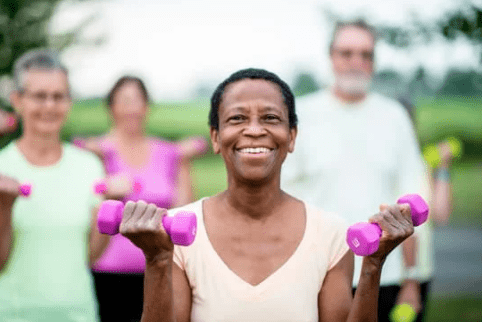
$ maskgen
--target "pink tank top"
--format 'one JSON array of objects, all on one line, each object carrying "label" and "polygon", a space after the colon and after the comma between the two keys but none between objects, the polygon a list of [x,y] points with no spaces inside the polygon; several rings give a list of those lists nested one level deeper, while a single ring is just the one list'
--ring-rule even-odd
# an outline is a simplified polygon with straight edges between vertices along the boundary
[{"label": "pink tank top", "polygon": [[[100,144],[105,155],[105,167],[108,175],[119,173],[126,173],[139,181],[143,189],[139,192],[134,192],[126,197],[123,201],[126,202],[130,200],[134,201],[143,200],[149,203],[153,203],[162,208],[170,208],[174,201],[176,190],[176,181],[179,170],[180,158],[180,150],[178,145],[165,141],[157,139],[151,139],[150,144],[150,160],[144,168],[139,169],[131,167],[123,161],[113,143],[107,139],[103,139]],[[99,272],[122,273],[143,273],[145,268],[145,258],[142,251],[138,248],[128,239],[119,234],[112,236],[109,244],[101,258],[93,265],[93,270]]]}]

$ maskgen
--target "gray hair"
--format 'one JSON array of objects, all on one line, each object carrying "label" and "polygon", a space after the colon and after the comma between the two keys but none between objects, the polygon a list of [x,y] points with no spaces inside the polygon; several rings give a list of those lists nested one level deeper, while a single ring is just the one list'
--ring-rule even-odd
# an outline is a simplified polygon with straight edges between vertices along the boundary
[{"label": "gray hair", "polygon": [[25,53],[15,62],[13,71],[14,71],[13,79],[14,83],[14,90],[21,92],[25,90],[24,86],[25,78],[27,72],[32,69],[37,69],[51,71],[55,70],[59,70],[63,72],[68,76],[68,72],[67,68],[63,65],[57,53],[53,51],[46,49],[35,49]]},{"label": "gray hair", "polygon": [[348,21],[338,21],[335,25],[332,35],[329,47],[329,53],[331,54],[333,50],[333,46],[336,40],[339,31],[347,27],[355,27],[363,30],[367,32],[372,36],[374,44],[375,44],[378,38],[378,35],[376,30],[372,25],[368,24],[365,20],[361,19],[356,19],[358,20]]}]

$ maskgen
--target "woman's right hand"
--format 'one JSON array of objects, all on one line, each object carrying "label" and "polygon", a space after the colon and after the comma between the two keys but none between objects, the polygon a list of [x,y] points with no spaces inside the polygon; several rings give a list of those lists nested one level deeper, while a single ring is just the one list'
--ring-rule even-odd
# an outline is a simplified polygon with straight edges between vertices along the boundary
[{"label": "woman's right hand", "polygon": [[172,258],[174,246],[169,236],[166,232],[163,226],[162,221],[163,216],[167,215],[167,210],[142,201],[135,202],[130,201],[125,204],[122,220],[119,231],[122,235],[129,239],[138,247],[143,251],[147,262]]},{"label": "woman's right hand", "polygon": [[20,194],[20,183],[16,180],[10,177],[0,174],[0,204],[4,207],[11,207],[15,201],[15,200]]},{"label": "woman's right hand", "polygon": [[107,191],[105,195],[106,199],[113,199],[120,200],[124,198],[133,192],[134,180],[128,175],[123,173],[119,173],[121,174],[110,175],[105,178],[106,183],[107,187]]},{"label": "woman's right hand", "polygon": [[16,117],[14,113],[11,113],[0,109],[0,135],[13,132],[15,131],[18,125],[17,117]]}]

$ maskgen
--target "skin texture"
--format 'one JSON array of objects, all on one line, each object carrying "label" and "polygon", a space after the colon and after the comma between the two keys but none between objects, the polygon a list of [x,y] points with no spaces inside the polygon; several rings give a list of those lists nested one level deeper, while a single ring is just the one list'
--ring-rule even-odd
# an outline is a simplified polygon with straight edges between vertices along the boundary
[{"label": "skin texture", "polygon": [[[204,222],[209,239],[217,253],[230,269],[246,282],[255,285],[263,281],[288,260],[300,242],[306,226],[305,204],[280,190],[280,177],[281,165],[287,154],[293,151],[297,130],[288,126],[287,109],[277,86],[267,81],[246,79],[227,86],[219,111],[220,123],[219,130],[211,128],[211,138],[214,152],[221,154],[225,162],[228,176],[228,190],[205,200],[203,204]],[[127,204],[123,214],[120,232],[143,250],[146,257],[143,322],[152,321],[189,321],[192,304],[192,291],[185,273],[172,261],[173,245],[160,223],[164,210],[141,202]],[[409,207],[405,205],[382,205],[379,213],[371,217],[370,222],[378,222],[383,231],[378,251],[364,259],[359,287],[353,300],[351,295],[353,271],[353,254],[349,251],[327,274],[318,297],[319,321],[376,321],[379,280],[383,262],[390,251],[414,232]],[[265,147],[265,151],[242,150],[248,148]]]}]

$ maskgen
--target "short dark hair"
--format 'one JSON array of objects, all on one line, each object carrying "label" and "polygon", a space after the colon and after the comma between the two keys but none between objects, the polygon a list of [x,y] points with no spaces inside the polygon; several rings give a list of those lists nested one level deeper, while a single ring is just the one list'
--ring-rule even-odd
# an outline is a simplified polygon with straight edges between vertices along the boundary
[{"label": "short dark hair", "polygon": [[122,86],[127,83],[131,83],[130,82],[134,83],[139,87],[146,102],[147,104],[149,101],[149,96],[148,92],[144,83],[140,78],[133,76],[125,75],[127,76],[122,76],[115,84],[109,92],[106,99],[107,99],[107,103],[108,107],[112,107],[114,97]]},{"label": "short dark hair", "polygon": [[278,86],[283,97],[283,100],[288,109],[289,127],[292,128],[296,126],[298,122],[295,109],[295,101],[293,93],[287,83],[282,80],[275,74],[264,69],[250,68],[246,68],[238,71],[232,74],[226,79],[218,85],[211,98],[211,106],[209,114],[209,125],[219,131],[219,115],[218,113],[220,104],[221,104],[226,87],[231,84],[246,79],[259,79],[268,81],[277,85]]},{"label": "short dark hair", "polygon": [[338,32],[347,27],[355,27],[366,31],[373,37],[374,45],[377,39],[377,33],[374,27],[369,24],[363,19],[355,19],[357,20],[349,21],[338,21],[335,25],[334,31],[333,31],[330,43],[329,49],[329,53],[331,54],[333,49],[333,46],[336,40]]}]

